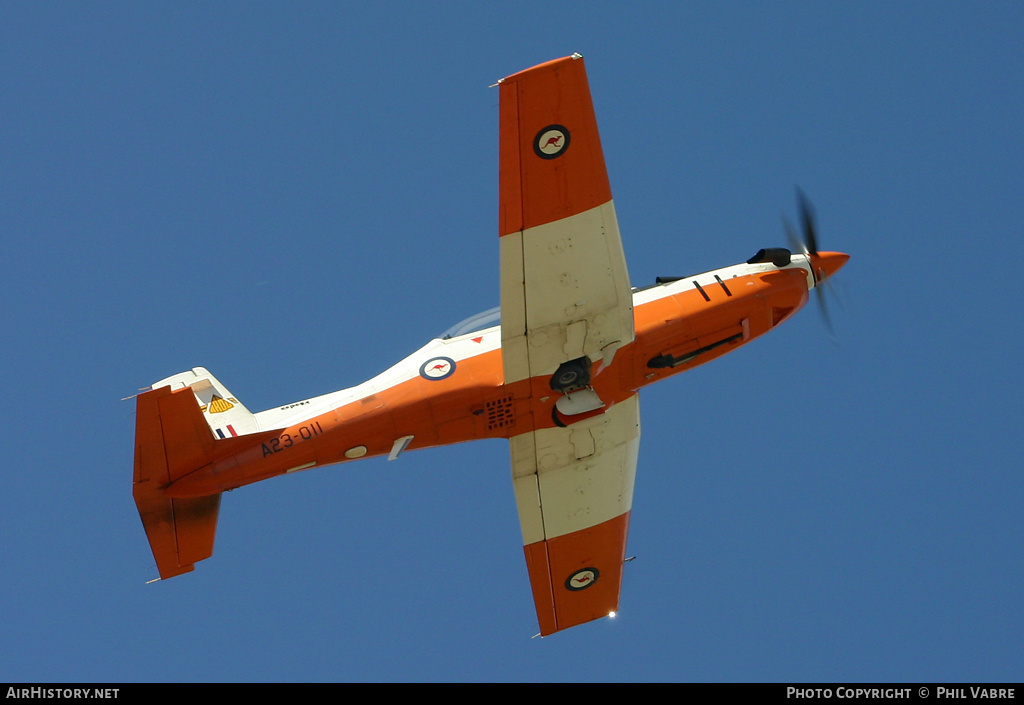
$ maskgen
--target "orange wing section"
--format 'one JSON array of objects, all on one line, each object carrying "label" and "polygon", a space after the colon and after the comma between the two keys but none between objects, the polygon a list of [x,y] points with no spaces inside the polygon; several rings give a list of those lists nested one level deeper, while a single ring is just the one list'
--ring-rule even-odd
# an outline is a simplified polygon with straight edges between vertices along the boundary
[{"label": "orange wing section", "polygon": [[136,442],[133,493],[161,578],[166,579],[193,570],[193,564],[212,555],[221,494],[200,497],[170,499],[162,491],[173,481],[207,463],[213,454],[214,440],[207,424],[202,416],[192,390],[187,387],[176,392],[164,387],[137,396]]},{"label": "orange wing section", "polygon": [[502,236],[578,214],[608,202],[612,197],[583,60],[578,54],[542,64],[505,78],[500,84],[499,171],[499,194],[501,207],[499,232]]},{"label": "orange wing section", "polygon": [[542,636],[608,616],[618,610],[629,518],[629,512],[596,526],[549,540],[526,545],[524,550]]}]

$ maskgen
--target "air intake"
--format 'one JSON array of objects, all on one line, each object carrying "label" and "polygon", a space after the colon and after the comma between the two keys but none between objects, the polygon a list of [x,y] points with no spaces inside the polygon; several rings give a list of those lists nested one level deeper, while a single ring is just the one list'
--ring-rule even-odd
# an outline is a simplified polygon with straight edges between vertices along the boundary
[{"label": "air intake", "polygon": [[772,262],[775,266],[782,267],[791,264],[792,252],[784,248],[766,248],[758,251],[751,259],[747,260],[747,264],[754,264],[768,262]]}]

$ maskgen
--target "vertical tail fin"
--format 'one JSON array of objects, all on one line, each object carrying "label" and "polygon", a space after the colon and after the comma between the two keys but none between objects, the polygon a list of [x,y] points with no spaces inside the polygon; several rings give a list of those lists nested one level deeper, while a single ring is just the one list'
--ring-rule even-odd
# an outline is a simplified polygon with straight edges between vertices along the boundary
[{"label": "vertical tail fin", "polygon": [[189,371],[171,376],[152,385],[152,389],[169,386],[173,392],[187,387],[191,388],[199,405],[200,411],[215,439],[251,434],[259,429],[254,415],[237,399],[206,368],[196,367]]},{"label": "vertical tail fin", "polygon": [[195,563],[212,555],[221,494],[195,498],[168,498],[162,492],[170,483],[210,462],[214,451],[214,437],[197,401],[197,395],[188,385],[173,392],[171,386],[164,386],[137,396],[136,436],[133,495],[162,579],[192,571]]}]

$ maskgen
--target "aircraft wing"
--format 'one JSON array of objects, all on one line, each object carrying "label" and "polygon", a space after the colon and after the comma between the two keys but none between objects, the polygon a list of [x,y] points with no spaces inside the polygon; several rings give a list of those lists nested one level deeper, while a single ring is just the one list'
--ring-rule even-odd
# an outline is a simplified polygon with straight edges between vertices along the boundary
[{"label": "aircraft wing", "polygon": [[639,440],[639,408],[635,393],[597,412],[554,421],[551,408],[560,393],[551,391],[549,380],[563,362],[587,357],[598,374],[612,363],[615,351],[634,340],[631,290],[583,60],[578,54],[531,68],[500,81],[500,240],[502,349],[505,381],[519,399],[528,398],[531,411],[523,427],[532,429],[510,438],[514,485],[524,542],[524,548],[542,636],[607,615],[617,609]]},{"label": "aircraft wing", "polygon": [[542,636],[617,612],[639,444],[639,412],[636,394],[605,412],[567,427],[543,428],[510,438],[515,495],[524,539],[524,551]]}]

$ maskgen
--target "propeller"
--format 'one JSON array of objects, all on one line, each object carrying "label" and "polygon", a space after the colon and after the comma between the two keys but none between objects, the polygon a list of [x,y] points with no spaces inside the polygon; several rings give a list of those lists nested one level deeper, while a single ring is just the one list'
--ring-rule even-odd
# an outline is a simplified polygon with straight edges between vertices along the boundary
[{"label": "propeller", "polygon": [[820,311],[831,337],[835,337],[834,330],[822,286],[849,259],[848,255],[834,252],[818,252],[818,232],[814,208],[802,190],[797,187],[797,197],[803,238],[799,238],[791,222],[783,214],[783,222],[789,242],[794,252],[800,252],[808,256],[812,271]]}]

